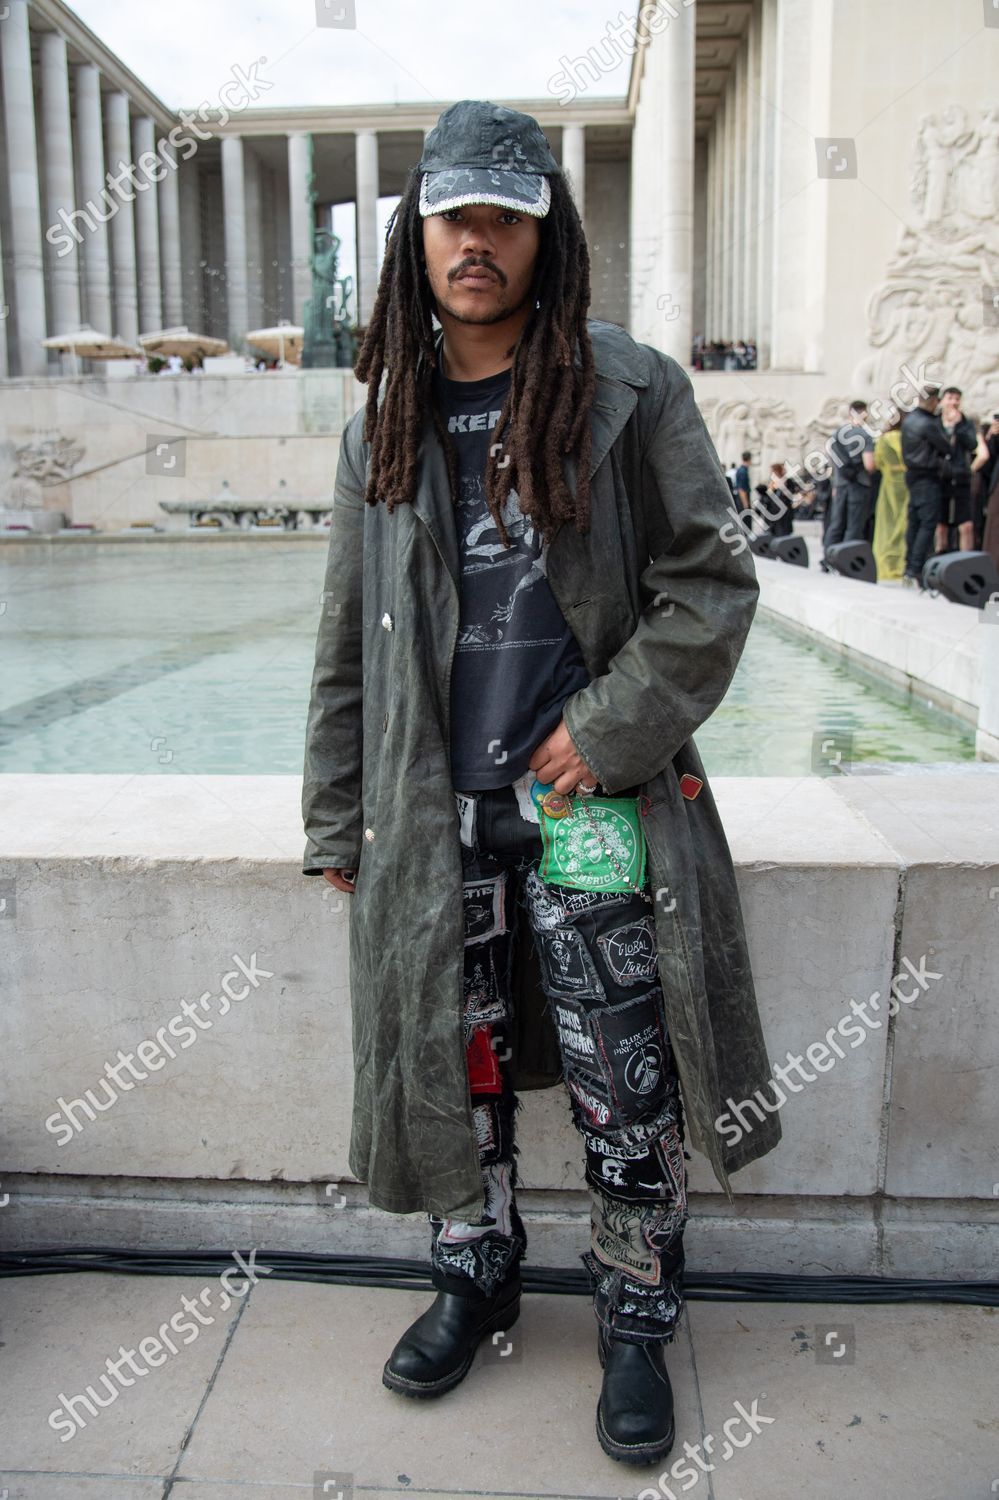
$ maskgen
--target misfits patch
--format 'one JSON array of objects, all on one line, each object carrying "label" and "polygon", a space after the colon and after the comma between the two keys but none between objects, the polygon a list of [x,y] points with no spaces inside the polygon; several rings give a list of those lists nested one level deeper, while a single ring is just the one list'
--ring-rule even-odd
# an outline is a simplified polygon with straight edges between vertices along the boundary
[{"label": "misfits patch", "polygon": [[505,931],[505,890],[506,876],[502,873],[494,877],[463,882],[464,940],[466,944],[482,942]]},{"label": "misfits patch", "polygon": [[556,927],[547,931],[537,944],[538,955],[547,989],[555,995],[585,995],[595,999],[603,997],[604,992],[592,958],[580,933],[572,927]]},{"label": "misfits patch", "polygon": [[656,979],[658,960],[653,916],[647,915],[597,936],[597,942],[609,972],[616,982],[624,986]]},{"label": "misfits patch", "polygon": [[612,1112],[608,1103],[601,1096],[590,1079],[577,1077],[572,1069],[566,1069],[566,1085],[578,1104],[585,1118],[594,1126],[601,1128],[608,1126],[612,1119]]}]

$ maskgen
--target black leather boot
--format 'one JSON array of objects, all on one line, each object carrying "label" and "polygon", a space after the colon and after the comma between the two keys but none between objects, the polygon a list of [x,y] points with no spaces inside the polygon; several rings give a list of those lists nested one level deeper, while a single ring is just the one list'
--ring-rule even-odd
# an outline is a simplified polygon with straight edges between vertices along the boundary
[{"label": "black leather boot", "polygon": [[607,1335],[602,1325],[598,1325],[598,1352],[604,1372],[596,1420],[597,1435],[603,1450],[614,1459],[639,1464],[654,1462],[666,1456],[672,1448],[675,1434],[673,1394],[664,1359],[665,1342],[639,1343],[627,1342]]},{"label": "black leather boot", "polygon": [[435,1301],[410,1327],[398,1342],[383,1369],[383,1384],[395,1391],[414,1397],[438,1396],[458,1385],[470,1369],[478,1343],[486,1334],[511,1328],[520,1314],[521,1283],[519,1277],[506,1283],[489,1299],[474,1299],[439,1290]]}]

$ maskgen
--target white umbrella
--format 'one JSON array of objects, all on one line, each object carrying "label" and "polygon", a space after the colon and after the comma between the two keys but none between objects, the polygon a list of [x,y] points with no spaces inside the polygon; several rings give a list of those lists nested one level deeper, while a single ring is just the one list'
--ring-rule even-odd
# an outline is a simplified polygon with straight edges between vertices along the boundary
[{"label": "white umbrella", "polygon": [[162,356],[178,355],[183,358],[191,355],[214,356],[229,353],[229,346],[225,339],[191,332],[185,325],[139,336],[139,341],[146,353]]},{"label": "white umbrella", "polygon": [[270,354],[277,353],[280,363],[300,364],[304,331],[304,327],[285,322],[273,327],[255,330],[246,334],[247,342]]},{"label": "white umbrella", "polygon": [[61,352],[71,353],[74,357],[74,363],[81,358],[108,359],[142,358],[143,350],[129,345],[117,337],[113,338],[86,326],[72,333],[48,337],[41,341],[43,347]]}]

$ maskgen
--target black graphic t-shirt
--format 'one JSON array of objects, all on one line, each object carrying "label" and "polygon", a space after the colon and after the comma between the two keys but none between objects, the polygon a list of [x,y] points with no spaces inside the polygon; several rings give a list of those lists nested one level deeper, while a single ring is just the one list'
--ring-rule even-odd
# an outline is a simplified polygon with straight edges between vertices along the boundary
[{"label": "black graphic t-shirt", "polygon": [[461,565],[459,626],[450,685],[452,782],[457,790],[473,790],[507,786],[526,772],[533,749],[560,723],[562,702],[591,680],[581,652],[546,578],[546,550],[532,520],[520,511],[518,492],[511,488],[502,514],[511,545],[505,548],[485,500],[485,472],[501,409],[509,390],[511,371],[471,382],[450,380],[442,374],[439,355],[436,376],[437,397],[458,456],[458,500],[456,520]]}]

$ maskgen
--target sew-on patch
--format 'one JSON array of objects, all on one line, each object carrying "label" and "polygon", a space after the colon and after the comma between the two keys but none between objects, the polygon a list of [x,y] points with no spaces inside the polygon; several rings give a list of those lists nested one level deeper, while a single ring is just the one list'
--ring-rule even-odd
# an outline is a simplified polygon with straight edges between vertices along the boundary
[{"label": "sew-on patch", "polygon": [[466,944],[483,942],[505,931],[505,892],[506,876],[502,873],[494,877],[463,882],[464,940]]},{"label": "sew-on patch", "polygon": [[656,978],[658,967],[654,919],[650,914],[597,936],[597,942],[609,972],[617,983],[624,985],[631,985]]},{"label": "sew-on patch", "polygon": [[597,1085],[590,1076],[578,1076],[575,1068],[568,1066],[564,1073],[566,1085],[578,1104],[585,1118],[598,1129],[610,1124],[612,1117],[610,1105],[602,1095],[602,1085]]},{"label": "sew-on patch", "polygon": [[661,1097],[667,1085],[668,1041],[661,1012],[661,991],[658,987],[624,1004],[594,1012],[592,1020],[597,1032],[598,1047],[604,1060],[608,1084],[622,1120],[626,1122],[648,1112]]},{"label": "sew-on patch", "polygon": [[477,798],[455,792],[456,804],[459,816],[459,841],[468,848],[474,848],[474,839]]},{"label": "sew-on patch", "polygon": [[530,793],[530,787],[536,779],[534,771],[529,771],[512,783],[520,813],[525,820],[539,826],[540,822],[537,807]]},{"label": "sew-on patch", "polygon": [[661,1278],[661,1260],[647,1242],[642,1232],[642,1210],[634,1205],[612,1199],[599,1190],[591,1187],[591,1244],[594,1254],[605,1264],[619,1268],[645,1285],[658,1286]]},{"label": "sew-on patch", "polygon": [[595,1082],[599,1082],[603,1077],[602,1063],[597,1051],[595,1038],[585,1010],[568,996],[560,996],[551,1001],[550,1012],[554,1021],[564,1062],[579,1072],[587,1075]]},{"label": "sew-on patch", "polygon": [[538,934],[537,950],[545,986],[553,997],[568,995],[583,995],[595,999],[604,998],[604,990],[591,955],[580,933],[571,927],[558,927]]},{"label": "sew-on patch", "polygon": [[489,1025],[478,1028],[473,1034],[466,1047],[469,1087],[471,1094],[497,1094],[501,1092],[502,1084],[499,1062],[496,1050],[492,1045],[493,1029]]},{"label": "sew-on patch", "polygon": [[466,949],[464,959],[463,996],[463,1017],[467,1036],[478,1026],[510,1019],[507,999],[501,988],[496,968],[497,942],[474,944]]}]

